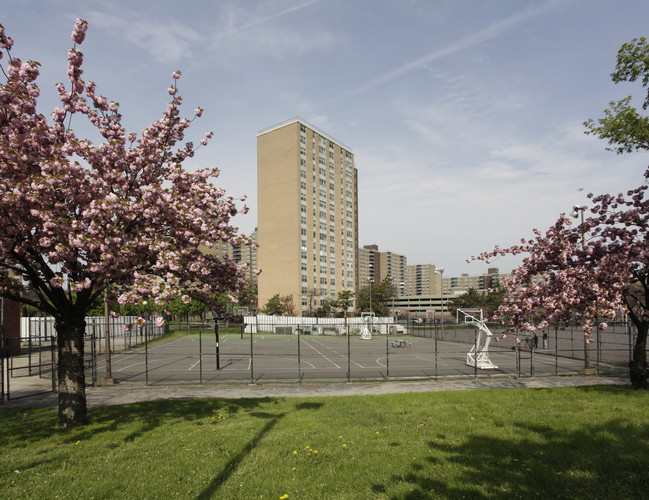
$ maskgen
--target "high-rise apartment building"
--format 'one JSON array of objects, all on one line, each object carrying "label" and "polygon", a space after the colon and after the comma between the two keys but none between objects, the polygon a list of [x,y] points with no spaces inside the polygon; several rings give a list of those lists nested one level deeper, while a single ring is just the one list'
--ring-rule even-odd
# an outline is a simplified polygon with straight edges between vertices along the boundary
[{"label": "high-rise apartment building", "polygon": [[442,275],[438,274],[436,266],[431,264],[423,265],[411,265],[407,266],[406,292],[407,296],[430,296],[439,295],[442,290]]},{"label": "high-rise apartment building", "polygon": [[273,295],[292,295],[298,314],[307,313],[327,301],[334,300],[339,292],[345,290],[356,291],[358,287],[357,266],[358,233],[357,186],[357,173],[351,149],[303,120],[296,118],[261,131],[257,136],[258,168],[258,265],[262,272],[258,279],[258,305],[262,308]]},{"label": "high-rise apartment building", "polygon": [[[216,241],[212,249],[205,249],[206,252],[219,256],[223,255],[228,257],[234,261],[241,264],[247,264],[247,269],[245,276],[248,282],[254,285],[257,283],[257,275],[253,272],[257,267],[257,252],[254,245],[231,246],[230,242],[220,241]],[[257,229],[249,236],[256,245],[257,240]]]},{"label": "high-rise apartment building", "polygon": [[463,274],[457,277],[444,278],[444,294],[457,294],[467,291],[472,288],[480,292],[485,292],[491,289],[497,289],[500,284],[502,278],[509,275],[501,275],[498,268],[488,268],[487,273],[476,276],[471,276],[467,274]]},{"label": "high-rise apartment building", "polygon": [[407,265],[407,260],[405,256],[390,252],[381,252],[376,244],[366,245],[359,249],[359,265],[358,270],[360,286],[365,288],[371,282],[379,285],[386,277],[390,277],[395,288],[395,296],[406,295]]}]

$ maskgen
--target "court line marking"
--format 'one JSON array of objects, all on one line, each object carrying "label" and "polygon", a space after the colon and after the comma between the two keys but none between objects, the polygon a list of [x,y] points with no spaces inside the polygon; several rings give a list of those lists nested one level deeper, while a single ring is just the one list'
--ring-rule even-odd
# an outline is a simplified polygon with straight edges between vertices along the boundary
[{"label": "court line marking", "polygon": [[[341,353],[337,351],[337,350],[325,344],[314,339],[311,339],[312,342],[316,342],[320,345],[325,347],[331,351],[335,354],[344,358],[347,359],[347,353]],[[360,364],[353,360],[353,355],[351,361],[351,362],[360,368],[365,368],[364,366]]]},{"label": "court line marking", "polygon": [[328,361],[332,364],[338,369],[342,368],[332,360],[330,359],[323,353],[317,349],[309,343],[305,341],[304,342],[305,344],[312,349],[322,356]]}]

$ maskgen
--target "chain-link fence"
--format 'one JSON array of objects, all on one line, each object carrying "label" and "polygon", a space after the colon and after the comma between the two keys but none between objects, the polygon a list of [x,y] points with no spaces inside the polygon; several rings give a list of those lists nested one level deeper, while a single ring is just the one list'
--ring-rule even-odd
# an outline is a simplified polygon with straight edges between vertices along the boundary
[{"label": "chain-link fence", "polygon": [[[592,336],[593,343],[587,344],[582,329],[575,325],[565,329],[553,328],[530,335],[505,333],[500,325],[488,325],[493,335],[484,350],[485,337],[469,325],[397,322],[390,318],[365,318],[352,321],[319,319],[247,317],[243,325],[220,322],[177,323],[158,327],[154,318],[148,318],[145,324],[137,325],[134,317],[111,318],[107,329],[104,318],[86,318],[85,359],[87,384],[99,384],[107,376],[120,383],[175,384],[254,383],[276,381],[288,382],[401,380],[450,378],[527,377],[592,373],[603,375],[625,375],[635,342],[636,330],[624,322],[613,323],[605,330],[596,330]],[[52,318],[34,318],[26,328],[28,334],[20,338],[20,355],[7,356],[8,346],[2,346],[2,398],[17,398],[36,393],[56,390],[56,346]],[[475,359],[489,359],[490,367],[484,370]]]},{"label": "chain-link fence", "polygon": [[[576,327],[539,332],[538,336],[503,334],[502,327],[491,326],[493,336],[484,354],[480,349],[478,331],[466,325],[442,325],[373,320],[366,322],[365,333],[362,321],[352,324],[319,322],[279,321],[265,323],[249,316],[245,325],[199,323],[170,325],[169,336],[155,342],[148,341],[114,354],[111,361],[111,376],[119,381],[152,384],[192,383],[201,384],[234,382],[289,381],[349,381],[400,379],[430,379],[454,377],[488,377],[499,376],[522,377],[577,374],[586,372],[604,375],[625,375],[635,334],[625,323],[611,325],[607,330],[594,332],[592,344],[585,344],[583,332]],[[470,360],[476,358],[476,349],[490,359],[493,368],[482,369]],[[106,372],[99,356],[96,370],[100,377]],[[588,366],[585,360],[584,353],[588,353]],[[468,355],[473,348],[473,358]]]}]

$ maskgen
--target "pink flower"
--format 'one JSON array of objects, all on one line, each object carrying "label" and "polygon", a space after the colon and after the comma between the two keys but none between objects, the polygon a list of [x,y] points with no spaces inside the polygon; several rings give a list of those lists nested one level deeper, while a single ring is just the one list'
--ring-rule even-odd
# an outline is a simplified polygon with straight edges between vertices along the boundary
[{"label": "pink flower", "polygon": [[178,79],[181,77],[181,71],[178,70],[173,73],[172,72],[172,77],[177,80]]},{"label": "pink flower", "polygon": [[88,25],[88,23],[81,19],[77,19],[71,37],[75,43],[79,44],[83,43]]},{"label": "pink flower", "polygon": [[155,318],[155,326],[159,328],[164,327],[167,323],[165,319],[163,317],[159,316]]},{"label": "pink flower", "polygon": [[196,117],[200,117],[202,115],[203,111],[203,109],[199,107],[194,110],[194,113]]}]

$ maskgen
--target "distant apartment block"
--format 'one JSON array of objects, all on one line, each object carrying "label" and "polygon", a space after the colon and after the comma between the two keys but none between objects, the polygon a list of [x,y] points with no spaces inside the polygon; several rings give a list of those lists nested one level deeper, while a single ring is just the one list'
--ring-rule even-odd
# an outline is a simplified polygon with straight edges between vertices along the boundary
[{"label": "distant apartment block", "polygon": [[361,287],[368,286],[370,281],[376,284],[380,284],[385,278],[390,277],[395,288],[397,296],[406,294],[407,264],[407,260],[405,256],[390,252],[381,252],[376,244],[371,245],[366,245],[359,249],[359,266],[358,268],[359,280]]},{"label": "distant apartment block", "polygon": [[[238,263],[243,264],[243,263],[247,264],[246,278],[250,284],[257,284],[257,275],[253,272],[257,267],[257,252],[252,245],[246,245],[233,247],[229,242],[217,241],[210,252],[218,256],[226,256]],[[257,240],[257,230],[255,229],[252,234],[248,235],[252,240],[255,244]]]},{"label": "distant apartment block", "polygon": [[444,294],[455,295],[465,292],[472,288],[478,291],[485,292],[491,289],[498,288],[502,279],[506,275],[501,275],[498,268],[489,268],[487,273],[475,276],[471,276],[467,274],[463,274],[457,277],[444,278]]},{"label": "distant apartment block", "polygon": [[436,265],[428,264],[422,265],[411,265],[407,266],[406,292],[405,295],[410,296],[439,296],[442,291],[442,275],[437,272]]},{"label": "distant apartment block", "polygon": [[352,149],[298,117],[263,130],[257,135],[258,229],[258,266],[263,272],[258,278],[258,304],[262,308],[273,295],[292,295],[298,314],[303,314],[327,301],[335,299],[340,291],[347,290],[356,291],[358,287],[358,244],[357,173]]}]

